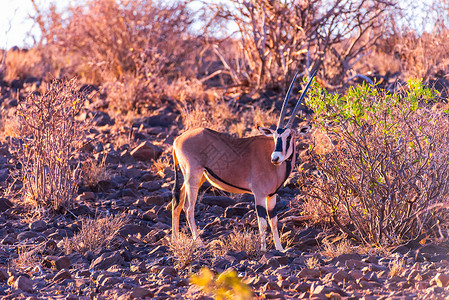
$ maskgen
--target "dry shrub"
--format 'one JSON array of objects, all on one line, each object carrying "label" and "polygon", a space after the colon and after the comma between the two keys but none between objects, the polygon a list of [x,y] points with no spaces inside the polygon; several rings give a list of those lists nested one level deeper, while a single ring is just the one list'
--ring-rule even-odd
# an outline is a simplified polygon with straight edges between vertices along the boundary
[{"label": "dry shrub", "polygon": [[378,246],[397,244],[415,238],[424,230],[437,221],[432,205],[443,201],[449,190],[448,182],[449,166],[447,159],[449,152],[447,145],[449,120],[445,114],[431,111],[424,106],[433,96],[430,90],[424,89],[421,82],[410,82],[406,90],[402,90],[403,97],[398,94],[383,94],[366,86],[348,89],[343,96],[329,94],[318,87],[309,101],[316,114],[317,125],[331,132],[339,143],[330,154],[314,156],[315,164],[319,171],[306,183],[304,192],[328,206],[332,213],[332,221],[351,238],[366,243],[372,243]]},{"label": "dry shrub", "polygon": [[202,255],[201,246],[200,240],[193,239],[190,235],[185,232],[181,231],[176,238],[172,236],[168,241],[170,250],[176,262],[175,268],[182,270],[190,266],[192,262],[198,258]]},{"label": "dry shrub", "polygon": [[2,115],[2,117],[0,125],[0,129],[3,135],[9,137],[19,138],[22,134],[23,129],[22,128],[22,124],[20,120],[19,116],[15,115],[11,116]]},{"label": "dry shrub", "polygon": [[235,251],[239,252],[242,251],[246,252],[248,256],[252,259],[257,259],[262,256],[260,236],[259,233],[249,229],[237,230],[239,229],[234,229],[232,233],[228,236],[220,239],[219,244],[220,246],[219,253],[224,254],[230,251]]},{"label": "dry shrub", "polygon": [[185,129],[204,127],[212,129],[221,132],[225,132],[233,135],[237,137],[260,134],[257,126],[269,126],[276,123],[278,117],[273,108],[267,109],[261,108],[257,106],[250,105],[242,107],[237,105],[234,101],[225,101],[224,97],[214,93],[213,95],[207,94],[206,99],[202,98],[193,101],[183,98],[177,103],[178,108],[181,112],[182,121]]},{"label": "dry shrub", "polygon": [[83,163],[81,170],[81,175],[82,179],[85,185],[89,187],[93,187],[97,185],[100,181],[110,179],[110,174],[105,164],[106,157],[105,155],[101,161],[95,161],[94,159],[90,159]]},{"label": "dry shrub", "polygon": [[153,165],[157,175],[162,178],[165,178],[166,174],[166,172],[169,168],[171,171],[172,166],[169,158],[167,157],[161,157],[155,161]]},{"label": "dry shrub", "polygon": [[25,270],[29,269],[40,268],[40,263],[41,259],[40,256],[44,247],[43,243],[39,245],[21,245],[17,247],[17,251],[18,257],[13,259],[13,266],[20,269]]},{"label": "dry shrub", "polygon": [[325,238],[322,242],[323,243],[322,247],[321,254],[331,259],[339,256],[343,254],[350,254],[355,253],[355,251],[350,242],[345,238],[340,239],[337,241],[332,242]]},{"label": "dry shrub", "polygon": [[316,269],[320,267],[320,264],[319,259],[314,256],[306,259],[305,264],[307,269]]},{"label": "dry shrub", "polygon": [[[322,65],[324,69],[323,75],[337,83],[341,83],[343,78],[350,73],[354,64],[366,54],[368,50],[384,32],[386,18],[395,5],[381,1],[364,1],[358,0],[342,1],[338,0],[330,1],[315,0],[298,3],[294,1],[251,1],[233,0],[211,5],[218,15],[233,23],[237,24],[240,37],[240,54],[237,59],[232,56],[221,60],[229,62],[224,65],[236,84],[241,84],[246,81],[258,87],[268,85],[278,85],[285,86],[296,70],[306,73]],[[221,50],[217,46],[216,53]],[[223,56],[217,53],[219,57]]]},{"label": "dry shrub", "polygon": [[59,82],[55,81],[49,85],[48,89],[43,95],[30,94],[23,102],[19,103],[18,113],[25,136],[21,140],[16,139],[12,140],[16,155],[21,164],[21,178],[23,182],[23,195],[25,202],[36,208],[41,207],[55,211],[71,206],[79,178],[79,163],[74,158],[80,149],[85,132],[85,126],[76,121],[74,117],[78,114],[85,95],[77,91],[77,82],[73,80]]},{"label": "dry shrub", "polygon": [[6,67],[5,76],[5,80],[10,81],[16,79],[24,79],[33,76],[40,75],[36,69],[38,64],[42,60],[41,55],[37,49],[23,50],[18,50],[12,49],[7,52],[6,57],[5,63]]},{"label": "dry shrub", "polygon": [[190,27],[194,17],[187,7],[187,1],[178,1],[166,2],[147,0],[130,1],[126,0],[113,1],[109,0],[91,0],[69,6],[68,12],[58,12],[53,4],[46,12],[35,5],[36,13],[35,19],[42,31],[42,43],[59,51],[58,55],[67,57],[71,61],[67,64],[67,69],[72,70],[88,82],[105,85],[112,98],[111,105],[122,112],[126,112],[135,106],[137,102],[142,103],[158,100],[163,97],[170,82],[181,76],[195,77],[199,66],[197,57],[201,49],[201,45],[195,36],[190,34]]},{"label": "dry shrub", "polygon": [[389,270],[390,268],[389,276],[392,277],[396,276],[400,276],[405,269],[405,267],[403,262],[401,259],[397,259],[395,260],[389,264]]},{"label": "dry shrub", "polygon": [[414,32],[401,33],[395,40],[394,54],[400,58],[402,67],[402,72],[405,78],[418,78],[426,80],[438,73],[445,76],[449,71],[449,50],[447,42],[449,38],[449,29],[444,29],[431,34],[425,33],[419,36]]},{"label": "dry shrub", "polygon": [[85,218],[81,219],[81,230],[71,238],[66,238],[64,241],[64,251],[68,254],[74,252],[78,252],[84,254],[88,251],[94,251],[100,248],[107,247],[111,245],[121,228],[128,223],[128,218],[127,214],[124,213],[113,216],[108,216],[96,217],[95,219]]},{"label": "dry shrub", "polygon": [[[310,218],[308,222],[312,224],[329,224],[332,220],[332,211],[328,206],[318,199],[311,197],[306,197],[303,201],[298,204],[301,210],[301,215],[306,216]],[[303,176],[306,177],[308,176]]]}]

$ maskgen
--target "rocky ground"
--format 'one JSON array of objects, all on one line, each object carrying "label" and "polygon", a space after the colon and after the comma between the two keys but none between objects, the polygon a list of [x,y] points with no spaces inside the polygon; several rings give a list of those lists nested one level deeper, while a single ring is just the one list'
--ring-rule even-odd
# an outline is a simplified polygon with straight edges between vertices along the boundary
[{"label": "rocky ground", "polygon": [[[150,108],[145,116],[136,116],[128,123],[107,113],[106,102],[96,95],[85,109],[84,116],[95,121],[84,150],[98,160],[105,158],[105,165],[109,176],[93,186],[80,186],[74,209],[64,214],[46,216],[41,219],[30,217],[30,212],[13,199],[0,198],[0,267],[0,295],[5,299],[110,299],[114,298],[185,299],[210,299],[198,287],[189,284],[189,276],[205,266],[218,273],[232,268],[252,288],[256,299],[296,299],[301,298],[324,299],[447,299],[449,295],[449,241],[414,242],[386,251],[384,255],[347,253],[334,256],[324,254],[321,247],[323,238],[334,231],[310,227],[306,223],[295,221],[288,217],[301,215],[295,197],[298,193],[293,180],[279,191],[280,199],[278,209],[282,232],[289,237],[286,251],[269,250],[255,258],[243,251],[228,251],[219,255],[205,248],[185,269],[179,269],[177,259],[169,249],[167,238],[170,234],[171,214],[166,206],[170,202],[173,173],[168,162],[172,141],[178,133],[179,117],[174,108],[167,106],[157,109]],[[197,225],[203,229],[202,237],[206,244],[225,236],[229,236],[235,228],[257,228],[252,196],[226,195],[207,188],[196,208]],[[83,253],[67,253],[65,239],[70,239],[81,230],[82,218],[117,215],[123,212],[128,213],[128,221],[109,245]],[[9,175],[17,164],[9,150],[7,139],[3,137],[0,147],[0,180],[5,190],[9,183]],[[3,85],[1,90],[3,111],[14,110],[18,103],[11,96],[10,85]],[[25,253],[30,253],[28,263],[17,264]],[[131,136],[129,143],[116,144],[115,140]],[[180,226],[186,226],[184,216]],[[25,94],[27,84],[21,87]]]}]

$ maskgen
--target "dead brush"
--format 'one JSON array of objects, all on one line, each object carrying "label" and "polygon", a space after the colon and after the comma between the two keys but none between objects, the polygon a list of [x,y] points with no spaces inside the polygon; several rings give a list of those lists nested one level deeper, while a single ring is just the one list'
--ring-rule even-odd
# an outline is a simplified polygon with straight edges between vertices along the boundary
[{"label": "dead brush", "polygon": [[162,178],[165,178],[167,169],[171,169],[171,165],[170,160],[168,157],[162,157],[162,156],[156,160],[153,165],[157,175]]},{"label": "dead brush", "polygon": [[181,231],[177,237],[171,237],[167,239],[168,243],[169,249],[175,261],[175,267],[179,270],[183,270],[191,265],[191,263],[202,255],[201,246],[201,241],[193,239],[190,235],[185,232]]},{"label": "dead brush", "polygon": [[85,185],[89,187],[93,187],[97,185],[100,181],[109,179],[111,175],[105,164],[106,156],[104,156],[100,161],[96,161],[92,159],[87,160],[81,167],[82,173],[82,179]]},{"label": "dead brush", "polygon": [[245,252],[252,259],[256,259],[260,258],[264,254],[261,250],[261,246],[260,237],[258,233],[250,229],[245,229],[242,230],[234,229],[231,234],[218,240],[217,242],[216,253],[222,255],[230,251],[235,251],[239,252],[241,251]]},{"label": "dead brush", "polygon": [[313,256],[306,259],[305,264],[307,269],[315,269],[319,268],[321,264],[320,265],[319,259],[314,256]]},{"label": "dead brush", "polygon": [[66,254],[77,252],[84,254],[89,251],[94,251],[97,249],[110,246],[113,242],[119,231],[122,227],[128,223],[128,215],[124,213],[110,217],[110,216],[95,217],[95,219],[87,218],[81,219],[81,230],[71,238],[64,238],[64,250]]},{"label": "dead brush", "polygon": [[40,256],[44,248],[44,244],[36,245],[19,245],[17,248],[17,257],[12,260],[12,264],[15,268],[26,271],[35,270],[36,268],[40,270],[41,268],[41,260]]},{"label": "dead brush", "polygon": [[5,80],[10,81],[17,79],[24,79],[36,75],[36,68],[37,64],[41,61],[41,55],[37,49],[31,49],[29,50],[9,50],[6,55],[5,66],[6,64]]},{"label": "dead brush", "polygon": [[394,259],[389,265],[389,276],[392,277],[396,276],[400,276],[405,269],[403,261],[399,259]]},{"label": "dead brush", "polygon": [[343,254],[351,254],[356,252],[351,244],[346,238],[342,237],[341,238],[337,238],[337,240],[332,242],[327,239],[328,238],[323,239],[323,243],[322,247],[321,254],[329,258],[334,258],[339,256]]},{"label": "dead brush", "polygon": [[41,95],[30,94],[24,101],[19,103],[18,114],[23,130],[21,139],[11,139],[11,145],[12,151],[22,165],[21,174],[23,198],[24,203],[36,208],[43,208],[55,211],[71,207],[76,190],[80,172],[79,163],[75,157],[81,147],[88,124],[76,121],[75,117],[79,112],[85,96],[77,90],[77,81],[73,79],[68,81],[54,82],[49,85],[47,92]]}]

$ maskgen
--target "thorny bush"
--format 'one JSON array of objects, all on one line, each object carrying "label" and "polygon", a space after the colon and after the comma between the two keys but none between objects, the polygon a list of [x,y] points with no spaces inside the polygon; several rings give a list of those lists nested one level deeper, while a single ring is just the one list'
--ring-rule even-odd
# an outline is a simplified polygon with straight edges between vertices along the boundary
[{"label": "thorny bush", "polygon": [[323,155],[314,154],[314,159],[318,170],[323,176],[315,175],[313,179],[306,177],[304,191],[310,196],[318,199],[331,209],[333,220],[340,229],[358,241],[378,245],[398,244],[417,237],[424,229],[437,224],[432,205],[443,201],[448,191],[449,159],[449,133],[447,129],[449,125],[449,119],[445,113],[432,111],[426,107],[434,96],[430,90],[424,88],[420,81],[408,83],[401,93],[382,93],[370,86],[350,87],[343,96],[328,93],[317,84],[307,102],[315,112],[315,122],[324,130],[334,142],[335,146],[331,152]]},{"label": "thorny bush", "polygon": [[76,80],[72,80],[59,82],[55,81],[49,85],[48,90],[41,95],[30,94],[23,102],[19,103],[18,114],[22,124],[23,139],[13,139],[13,147],[21,165],[21,177],[23,184],[22,190],[25,202],[37,208],[49,209],[55,211],[65,208],[70,208],[77,188],[78,179],[80,174],[79,163],[74,159],[81,146],[85,127],[75,119],[84,100],[83,94],[77,90]]}]

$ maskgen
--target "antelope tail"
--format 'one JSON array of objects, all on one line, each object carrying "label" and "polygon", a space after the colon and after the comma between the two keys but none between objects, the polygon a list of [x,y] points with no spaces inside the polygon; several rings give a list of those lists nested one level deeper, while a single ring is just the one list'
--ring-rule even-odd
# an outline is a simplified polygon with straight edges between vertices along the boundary
[{"label": "antelope tail", "polygon": [[174,171],[174,183],[172,191],[172,200],[171,204],[172,208],[176,208],[179,204],[180,200],[180,186],[178,178],[179,170],[179,164],[176,155],[175,151],[173,151]]}]

